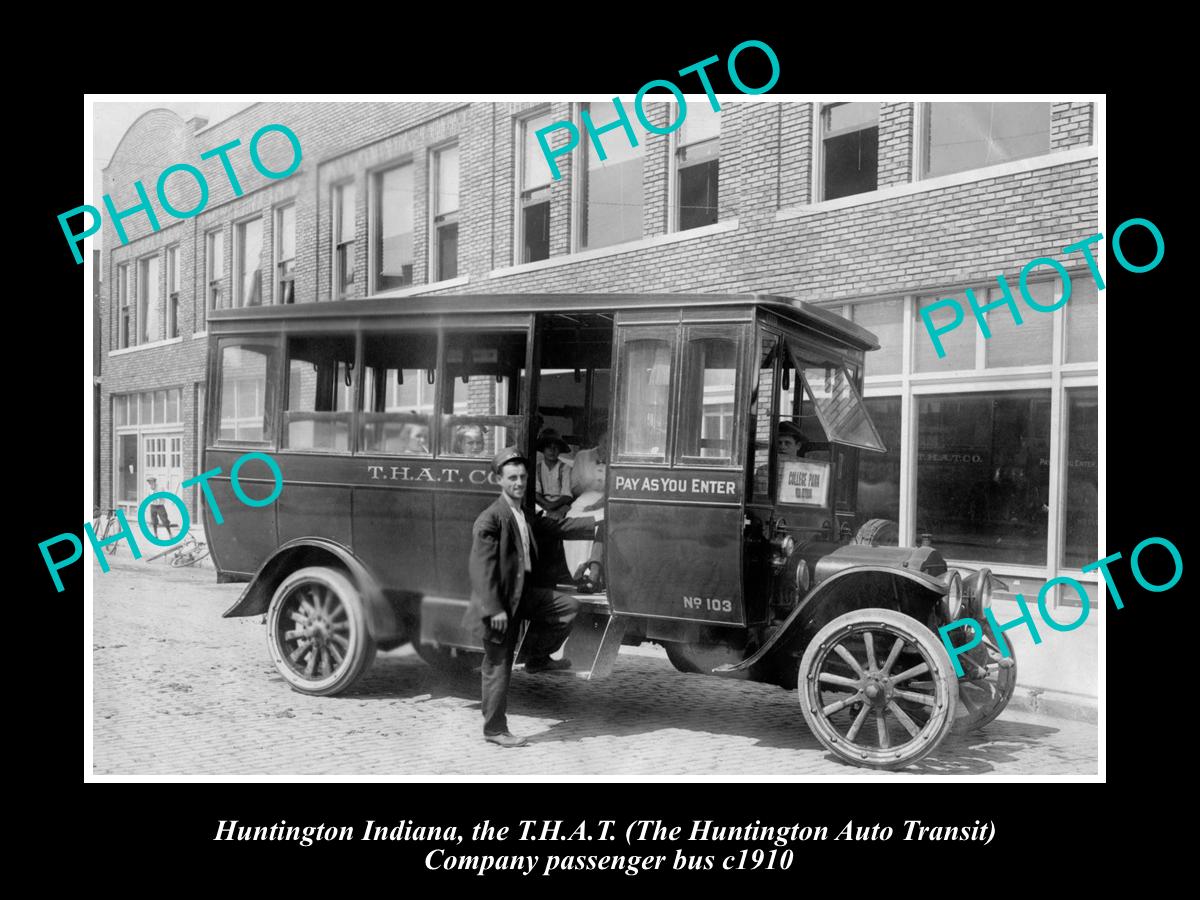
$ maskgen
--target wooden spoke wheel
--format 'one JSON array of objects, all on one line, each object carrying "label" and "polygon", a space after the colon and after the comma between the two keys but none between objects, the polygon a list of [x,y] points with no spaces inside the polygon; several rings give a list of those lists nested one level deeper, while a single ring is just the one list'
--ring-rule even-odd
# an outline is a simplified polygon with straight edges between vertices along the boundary
[{"label": "wooden spoke wheel", "polygon": [[953,665],[940,641],[921,623],[896,611],[873,608],[850,612],[831,621],[817,633],[807,647],[800,662],[797,688],[805,720],[817,739],[834,754],[855,765],[883,769],[899,768],[919,760],[936,748],[954,723],[958,693]]},{"label": "wooden spoke wheel", "polygon": [[413,639],[413,647],[421,658],[433,668],[450,675],[472,675],[481,666],[484,656],[483,652],[460,648],[437,645],[423,644],[418,636]]},{"label": "wooden spoke wheel", "polygon": [[[964,733],[981,729],[999,716],[1011,700],[1017,683],[1017,671],[1014,645],[1008,641],[1009,656],[1004,656],[986,627],[981,644],[958,657],[965,674],[958,680],[958,712],[953,724],[954,733]],[[962,629],[956,629],[958,636],[951,635],[952,642],[957,646],[970,640],[971,634],[962,634]],[[963,626],[970,633],[972,626]]]},{"label": "wooden spoke wheel", "polygon": [[270,652],[277,669],[292,688],[302,693],[317,695],[333,695],[348,688],[374,660],[376,646],[368,631],[365,611],[358,591],[344,574],[332,568],[310,567],[293,572],[279,585],[272,599],[267,616],[267,635]]}]

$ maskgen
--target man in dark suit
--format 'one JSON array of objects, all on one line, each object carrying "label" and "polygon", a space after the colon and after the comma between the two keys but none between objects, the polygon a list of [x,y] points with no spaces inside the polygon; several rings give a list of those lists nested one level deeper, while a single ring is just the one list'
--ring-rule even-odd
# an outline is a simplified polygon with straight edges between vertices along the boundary
[{"label": "man in dark suit", "polygon": [[534,518],[521,505],[528,487],[528,462],[516,447],[507,447],[493,458],[493,471],[499,476],[502,495],[475,519],[469,569],[472,590],[470,603],[463,624],[484,643],[485,653],[481,667],[482,707],[485,740],[507,747],[524,746],[526,739],[509,734],[506,716],[507,695],[520,619],[531,620],[524,646],[527,673],[569,668],[570,661],[549,658],[567,637],[579,606],[571,596],[557,594],[553,589],[553,574],[540,564],[545,551],[539,551],[538,539],[549,540],[592,538],[597,517],[556,520],[543,515]]}]

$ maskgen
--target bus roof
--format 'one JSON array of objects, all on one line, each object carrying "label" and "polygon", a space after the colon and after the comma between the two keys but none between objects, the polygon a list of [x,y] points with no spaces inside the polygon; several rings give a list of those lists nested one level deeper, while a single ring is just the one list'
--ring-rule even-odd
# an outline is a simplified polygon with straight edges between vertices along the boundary
[{"label": "bus roof", "polygon": [[469,294],[378,297],[362,300],[244,307],[209,311],[209,322],[220,332],[237,331],[237,323],[275,320],[398,317],[456,317],[474,314],[593,313],[674,308],[725,307],[759,308],[845,343],[859,350],[874,350],[880,347],[873,333],[838,315],[814,304],[777,295],[761,294],[624,294],[525,293],[521,294]]}]

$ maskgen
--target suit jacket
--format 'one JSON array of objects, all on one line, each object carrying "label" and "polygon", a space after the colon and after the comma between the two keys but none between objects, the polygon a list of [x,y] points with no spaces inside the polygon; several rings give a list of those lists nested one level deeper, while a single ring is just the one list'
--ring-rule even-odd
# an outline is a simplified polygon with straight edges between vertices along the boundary
[{"label": "suit jacket", "polygon": [[[515,620],[521,598],[526,588],[519,529],[507,500],[503,495],[481,513],[474,522],[472,546],[469,561],[471,599],[462,624],[477,637],[500,642],[503,637],[491,631],[484,620],[501,611],[508,612],[510,620]],[[531,575],[534,585],[538,583],[540,555],[537,540],[589,539],[594,535],[595,518],[590,516],[563,520],[556,520],[544,515],[534,517],[522,509],[530,533]]]}]

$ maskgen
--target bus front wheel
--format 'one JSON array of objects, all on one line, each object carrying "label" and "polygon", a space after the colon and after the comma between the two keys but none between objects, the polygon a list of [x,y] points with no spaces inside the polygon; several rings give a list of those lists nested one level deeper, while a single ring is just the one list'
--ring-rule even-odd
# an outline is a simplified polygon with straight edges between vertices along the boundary
[{"label": "bus front wheel", "polygon": [[276,589],[268,611],[267,622],[268,647],[277,670],[295,691],[312,695],[334,695],[348,688],[373,661],[377,647],[368,632],[366,614],[358,591],[342,571],[325,567],[308,567],[292,573]]}]

